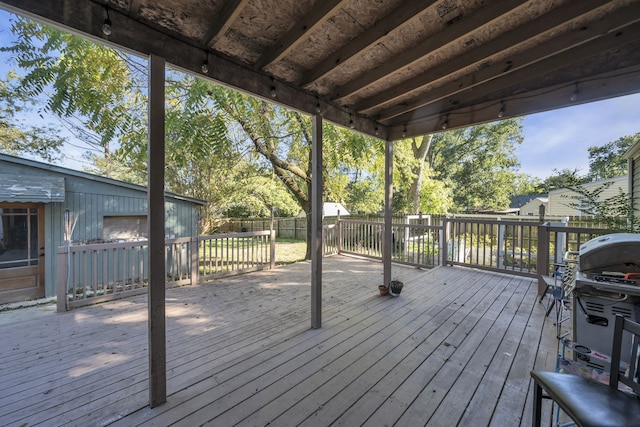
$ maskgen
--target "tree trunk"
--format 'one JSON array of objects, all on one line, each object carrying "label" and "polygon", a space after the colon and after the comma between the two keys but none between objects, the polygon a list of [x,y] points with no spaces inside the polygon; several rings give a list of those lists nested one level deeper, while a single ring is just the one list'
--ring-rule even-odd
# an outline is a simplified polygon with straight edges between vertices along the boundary
[{"label": "tree trunk", "polygon": [[415,137],[412,142],[412,150],[415,158],[418,162],[412,169],[414,176],[409,191],[409,195],[412,201],[412,214],[419,214],[420,200],[420,191],[422,184],[424,174],[424,170],[426,165],[425,161],[430,148],[433,137],[431,134],[426,136],[423,136],[420,145],[417,145]]}]

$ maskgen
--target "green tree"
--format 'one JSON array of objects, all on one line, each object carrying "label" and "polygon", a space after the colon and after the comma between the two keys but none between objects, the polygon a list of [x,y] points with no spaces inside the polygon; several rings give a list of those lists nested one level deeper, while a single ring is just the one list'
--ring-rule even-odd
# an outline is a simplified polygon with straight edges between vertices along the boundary
[{"label": "green tree", "polygon": [[[13,20],[12,29],[17,41],[1,49],[10,52],[16,63],[26,73],[16,86],[18,95],[42,105],[41,109],[56,115],[64,126],[89,147],[86,156],[93,164],[89,171],[113,178],[145,185],[147,174],[147,74],[145,62],[138,58],[70,34],[21,18]],[[226,187],[217,184],[226,180],[241,157],[234,149],[227,135],[226,119],[216,111],[206,92],[198,93],[194,78],[177,71],[168,70],[166,82],[166,190],[208,200],[217,201],[224,198],[217,195]],[[207,208],[206,215],[212,215],[220,210]],[[212,223],[211,218],[205,218],[205,223]]]},{"label": "green tree", "polygon": [[640,140],[640,132],[634,135],[628,136],[624,136],[616,140],[599,147],[588,147],[589,157],[589,169],[588,178],[592,181],[623,176],[627,174],[628,163],[624,156],[634,143]]},{"label": "green tree", "polygon": [[521,119],[509,119],[496,122],[434,134],[426,159],[433,173],[433,178],[443,182],[450,188],[453,196],[454,209],[468,211],[480,208],[487,209],[504,209],[508,207],[510,197],[519,191],[514,184],[517,180],[519,163],[514,153],[516,145],[523,142]]},{"label": "green tree", "polygon": [[444,182],[433,179],[430,175],[421,182],[420,198],[420,202],[418,206],[418,212],[429,213],[448,213],[453,207],[453,200],[451,188],[446,186]]},{"label": "green tree", "polygon": [[[429,152],[433,138],[433,134],[429,134],[418,138],[411,138],[410,145],[414,160],[411,164],[410,169],[412,176],[408,190],[408,195],[411,205],[411,213],[418,214],[422,207],[421,201],[423,194],[426,196],[424,189],[429,187],[433,188],[433,182],[423,188],[424,178],[430,172],[426,170],[428,167],[425,161]],[[438,212],[436,211],[426,211],[429,212]],[[446,211],[438,211],[440,212],[447,212]]]},{"label": "green tree", "polygon": [[384,207],[384,186],[379,179],[368,178],[353,180],[349,183],[346,201],[345,205],[349,207],[351,214],[359,215],[376,214],[381,212]]},{"label": "green tree", "polygon": [[514,190],[514,195],[540,194],[539,188],[542,186],[542,181],[538,178],[522,173],[520,173],[515,176],[515,180],[513,184]]},{"label": "green tree", "polygon": [[21,95],[45,104],[41,108],[58,116],[68,130],[84,142],[92,153],[99,153],[104,157],[107,166],[117,165],[120,160],[111,161],[110,156],[114,146],[146,129],[146,109],[139,107],[145,103],[146,75],[140,59],[82,38],[35,22],[25,18],[14,18],[11,28],[16,40],[11,46],[4,46],[2,50],[11,54],[14,61],[26,74],[21,78],[19,88]]},{"label": "green tree", "polygon": [[55,131],[52,125],[42,125],[38,126],[26,123],[24,119],[17,119],[17,115],[27,112],[31,113],[34,102],[18,90],[15,85],[18,78],[14,71],[8,73],[4,81],[0,81],[0,149],[7,154],[18,155],[28,154],[37,156],[46,160],[51,161],[59,157],[60,149],[67,139],[59,136],[59,132]]},{"label": "green tree", "polygon": [[[285,186],[309,219],[311,214],[311,154],[312,142],[310,118],[301,114],[208,82],[201,81],[219,109],[225,112],[244,133],[252,144],[254,152],[270,165],[274,173]],[[323,199],[338,202],[344,202],[351,182],[345,175],[375,152],[380,143],[356,133],[325,123],[323,127],[323,176],[325,184]],[[307,221],[307,241],[306,260],[311,258],[311,221]]]},{"label": "green tree", "polygon": [[542,182],[538,188],[539,192],[546,193],[558,189],[575,187],[590,181],[587,177],[579,175],[579,169],[565,169],[567,168],[561,170],[553,169],[554,175],[549,176]]},{"label": "green tree", "polygon": [[426,136],[397,141],[394,145],[393,208],[394,212],[411,214],[426,213],[447,213],[453,206],[453,201],[451,187],[441,180],[435,177],[430,165],[425,161],[433,136]]},{"label": "green tree", "polygon": [[621,230],[636,233],[640,232],[640,219],[636,217],[635,212],[634,201],[629,194],[619,189],[618,193],[610,197],[602,198],[602,195],[614,182],[607,182],[592,189],[588,189],[581,185],[567,187],[577,194],[575,201],[570,202],[566,205],[582,212],[583,214],[592,216],[595,220],[603,223],[609,229]]}]

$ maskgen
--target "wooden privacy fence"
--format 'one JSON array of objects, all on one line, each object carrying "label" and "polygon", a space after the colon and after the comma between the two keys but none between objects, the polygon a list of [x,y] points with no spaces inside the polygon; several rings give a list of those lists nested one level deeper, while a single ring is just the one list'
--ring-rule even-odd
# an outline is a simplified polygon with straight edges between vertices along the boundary
[{"label": "wooden privacy fence", "polygon": [[[122,298],[147,292],[148,280],[148,241],[95,244],[59,247],[57,252],[58,256],[56,282],[58,311],[65,311],[72,308]],[[253,232],[213,235],[172,239],[166,240],[165,253],[166,286],[171,287],[205,282],[217,277],[275,267],[275,231],[259,231]]]},{"label": "wooden privacy fence", "polygon": [[307,221],[306,217],[282,217],[278,218],[274,218],[273,221],[269,218],[229,218],[220,220],[219,231],[224,233],[245,232],[268,230],[273,227],[277,237],[281,237],[297,239],[306,239],[307,229]]}]

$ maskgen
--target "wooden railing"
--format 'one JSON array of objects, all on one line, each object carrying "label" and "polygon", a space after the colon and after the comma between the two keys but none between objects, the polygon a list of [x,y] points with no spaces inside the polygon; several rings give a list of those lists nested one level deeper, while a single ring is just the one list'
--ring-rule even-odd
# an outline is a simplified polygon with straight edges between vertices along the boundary
[{"label": "wooden railing", "polygon": [[[433,267],[441,263],[442,249],[442,227],[428,225],[404,223],[392,224],[392,258],[393,262],[420,267]],[[374,259],[382,259],[383,239],[385,224],[380,222],[352,220],[339,220],[332,230],[332,248],[337,248],[337,253],[356,255]]]},{"label": "wooden railing", "polygon": [[198,237],[198,272],[200,281],[206,281],[216,277],[243,273],[262,269],[275,267],[275,231],[258,231],[250,232],[202,236]]},{"label": "wooden railing", "polygon": [[341,220],[338,222],[339,230],[339,253],[355,255],[377,259],[381,259],[382,255],[382,243],[384,232],[384,224],[379,222],[352,220]]},{"label": "wooden railing", "polygon": [[340,227],[336,224],[323,225],[323,256],[335,255],[340,253]]},{"label": "wooden railing", "polygon": [[[530,277],[550,274],[554,263],[561,262],[563,254],[569,251],[577,251],[582,243],[597,236],[614,232],[606,229],[567,227],[562,223],[544,223],[528,221],[512,221],[505,216],[505,220],[473,218],[445,218],[439,226],[404,223],[392,223],[392,261],[418,267],[433,267],[439,265],[460,265]],[[340,219],[331,228],[325,227],[325,254],[349,254],[375,259],[382,259],[384,223],[375,221],[347,220]]]},{"label": "wooden railing", "polygon": [[446,263],[450,265],[462,265],[496,271],[506,271],[516,274],[534,277],[536,268],[538,249],[539,244],[537,230],[541,223],[516,221],[503,221],[476,219],[456,218],[443,221],[448,247]]},{"label": "wooden railing", "polygon": [[[407,222],[392,224],[392,262],[428,268],[440,265],[459,265],[531,277],[550,275],[554,262],[560,262],[565,252],[578,250],[580,245],[589,239],[614,231],[602,229],[590,229],[535,222],[468,218],[447,218],[438,226]],[[148,282],[147,241],[99,244],[59,247],[58,252],[58,275],[57,279],[58,311],[146,292]],[[217,277],[275,267],[275,231],[257,231],[166,240],[166,259],[167,287],[200,283]],[[382,260],[384,226],[382,222],[339,219],[336,224],[323,226],[323,255],[348,254]]]},{"label": "wooden railing", "polygon": [[562,263],[562,255],[568,251],[578,251],[581,244],[597,236],[614,232],[611,230],[568,227],[558,223],[550,224],[546,223],[502,220],[460,219],[443,220],[448,247],[447,264],[468,266],[495,271],[505,271],[513,274],[531,277],[550,274],[554,263]]},{"label": "wooden railing", "polygon": [[[147,292],[148,278],[148,241],[110,243],[66,246],[58,248],[57,277],[56,281],[58,312],[86,305],[122,298]],[[165,259],[165,266],[167,277],[165,285],[169,287],[201,283],[217,277],[275,267],[275,234],[272,230],[242,233],[224,234],[166,240]]]}]

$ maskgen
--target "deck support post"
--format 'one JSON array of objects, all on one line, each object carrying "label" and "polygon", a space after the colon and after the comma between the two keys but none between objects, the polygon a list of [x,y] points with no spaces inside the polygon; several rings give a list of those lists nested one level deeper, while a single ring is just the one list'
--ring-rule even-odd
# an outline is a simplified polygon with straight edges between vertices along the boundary
[{"label": "deck support post", "polygon": [[323,185],[322,166],[323,162],[322,153],[323,144],[322,137],[322,116],[315,114],[312,119],[312,146],[311,203],[311,267],[312,271],[311,276],[311,328],[316,329],[321,328],[322,324],[322,314],[321,310],[322,300],[322,235]]},{"label": "deck support post", "polygon": [[393,141],[387,141],[385,145],[385,197],[384,220],[384,230],[382,258],[383,260],[383,284],[389,286],[391,281],[391,264],[392,242],[392,206],[393,186],[392,182],[393,160]]},{"label": "deck support post", "polygon": [[165,251],[164,196],[164,159],[165,155],[164,138],[165,112],[164,108],[165,98],[165,59],[151,54],[149,60],[149,90],[148,197],[149,284],[148,288],[149,388],[149,403],[152,408],[160,405],[166,402],[166,336],[165,313],[165,284],[166,278]]}]

